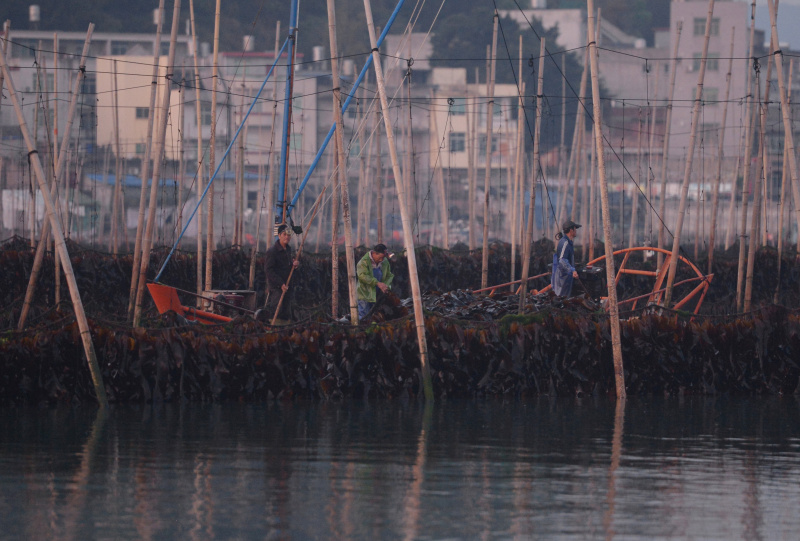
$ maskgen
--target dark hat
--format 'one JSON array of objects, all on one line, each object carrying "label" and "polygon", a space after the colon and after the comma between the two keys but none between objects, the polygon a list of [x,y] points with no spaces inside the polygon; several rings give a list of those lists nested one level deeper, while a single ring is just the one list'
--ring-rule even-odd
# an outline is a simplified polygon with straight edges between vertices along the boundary
[{"label": "dark hat", "polygon": [[387,248],[384,243],[380,243],[375,245],[372,251],[376,253],[385,254],[387,254]]},{"label": "dark hat", "polygon": [[277,234],[279,235],[285,231],[288,231],[291,235],[291,230],[289,230],[288,225],[284,224],[282,224],[278,226],[277,230]]},{"label": "dark hat", "polygon": [[562,231],[566,232],[572,229],[577,229],[581,227],[581,224],[576,223],[570,219],[569,219],[562,223]]}]

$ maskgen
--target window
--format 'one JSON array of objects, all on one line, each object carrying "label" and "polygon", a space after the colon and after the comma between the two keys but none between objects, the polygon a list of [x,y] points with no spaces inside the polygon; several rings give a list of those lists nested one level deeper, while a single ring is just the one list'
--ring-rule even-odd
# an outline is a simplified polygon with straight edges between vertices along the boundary
[{"label": "window", "polygon": [[211,121],[211,103],[201,103],[201,122],[203,126],[211,126],[212,122]]},{"label": "window", "polygon": [[[693,21],[693,32],[695,36],[704,36],[705,30],[706,19],[701,17],[696,17]],[[710,31],[711,36],[719,36],[719,18],[712,18],[711,22]]]},{"label": "window", "polygon": [[135,147],[135,151],[137,155],[141,155],[145,154],[146,147],[146,143],[136,143]]},{"label": "window", "polygon": [[[719,53],[709,53],[708,55],[706,67],[708,71],[719,71]],[[699,71],[701,64],[701,53],[693,53],[693,71]]]},{"label": "window", "polygon": [[38,74],[34,72],[32,76],[32,87],[36,93],[54,92],[54,74],[47,74],[46,79],[44,74]]},{"label": "window", "polygon": [[451,108],[453,116],[460,116],[466,114],[466,98],[454,98],[453,100],[454,102]]},{"label": "window", "polygon": [[450,152],[464,152],[466,147],[466,138],[464,132],[450,132],[449,137],[449,148]]},{"label": "window", "polygon": [[96,76],[92,74],[87,73],[84,78],[82,83],[81,92],[84,94],[92,95],[96,94]]},{"label": "window", "polygon": [[290,137],[290,150],[298,150],[302,149],[302,134],[298,133],[292,133]]},{"label": "window", "polygon": [[[487,145],[486,134],[480,134],[478,139],[479,151],[479,158],[485,160],[486,156],[486,149]],[[492,141],[491,153],[494,154],[497,150],[497,138],[493,136]]]},{"label": "window", "polygon": [[128,43],[119,41],[112,41],[111,46],[111,55],[122,55],[126,54],[128,47]]},{"label": "window", "polygon": [[714,87],[706,87],[703,91],[703,101],[705,105],[716,105],[719,99],[718,88]]},{"label": "window", "polygon": [[360,145],[358,140],[353,140],[350,144],[350,150],[349,155],[352,157],[358,157],[359,155],[361,150]]},{"label": "window", "polygon": [[149,109],[145,107],[136,107],[135,110],[135,118],[138,119],[147,119],[149,116]]}]

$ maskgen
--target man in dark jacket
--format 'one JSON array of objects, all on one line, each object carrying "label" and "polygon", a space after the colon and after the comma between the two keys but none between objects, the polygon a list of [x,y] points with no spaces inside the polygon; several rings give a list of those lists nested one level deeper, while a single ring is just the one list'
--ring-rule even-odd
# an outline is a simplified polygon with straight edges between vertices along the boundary
[{"label": "man in dark jacket", "polygon": [[290,287],[287,283],[292,269],[298,267],[298,262],[292,259],[292,251],[289,245],[291,238],[291,229],[286,225],[280,225],[278,229],[278,239],[272,247],[266,252],[266,271],[268,290],[267,314],[271,320],[275,313],[282,295],[283,299],[276,324],[288,324],[291,319],[291,296]]},{"label": "man in dark jacket", "polygon": [[551,280],[551,284],[556,295],[564,297],[570,296],[574,279],[579,277],[574,265],[574,256],[573,241],[577,234],[577,229],[582,226],[570,220],[566,220],[562,225],[562,235],[559,240],[554,254]]}]

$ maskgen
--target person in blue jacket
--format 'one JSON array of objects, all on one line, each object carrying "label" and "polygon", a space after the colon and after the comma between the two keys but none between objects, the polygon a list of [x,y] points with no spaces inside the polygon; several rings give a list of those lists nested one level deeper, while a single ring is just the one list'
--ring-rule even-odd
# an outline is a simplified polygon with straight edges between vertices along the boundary
[{"label": "person in blue jacket", "polygon": [[559,240],[557,244],[553,259],[551,282],[552,288],[556,295],[563,297],[569,297],[572,289],[574,279],[578,279],[578,274],[575,268],[574,261],[574,254],[573,241],[577,234],[577,229],[582,226],[568,219],[562,225],[562,233],[558,235]]}]

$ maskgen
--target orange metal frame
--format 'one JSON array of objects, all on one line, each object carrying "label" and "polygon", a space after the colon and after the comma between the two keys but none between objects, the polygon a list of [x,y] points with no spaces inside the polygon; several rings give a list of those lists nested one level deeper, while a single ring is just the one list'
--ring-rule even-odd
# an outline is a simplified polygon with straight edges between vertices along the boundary
[{"label": "orange metal frame", "polygon": [[230,322],[232,318],[212,313],[181,305],[176,289],[172,287],[154,283],[148,283],[147,286],[156,305],[158,312],[162,314],[170,310],[174,311],[188,320],[195,321],[206,324],[213,324]]}]

